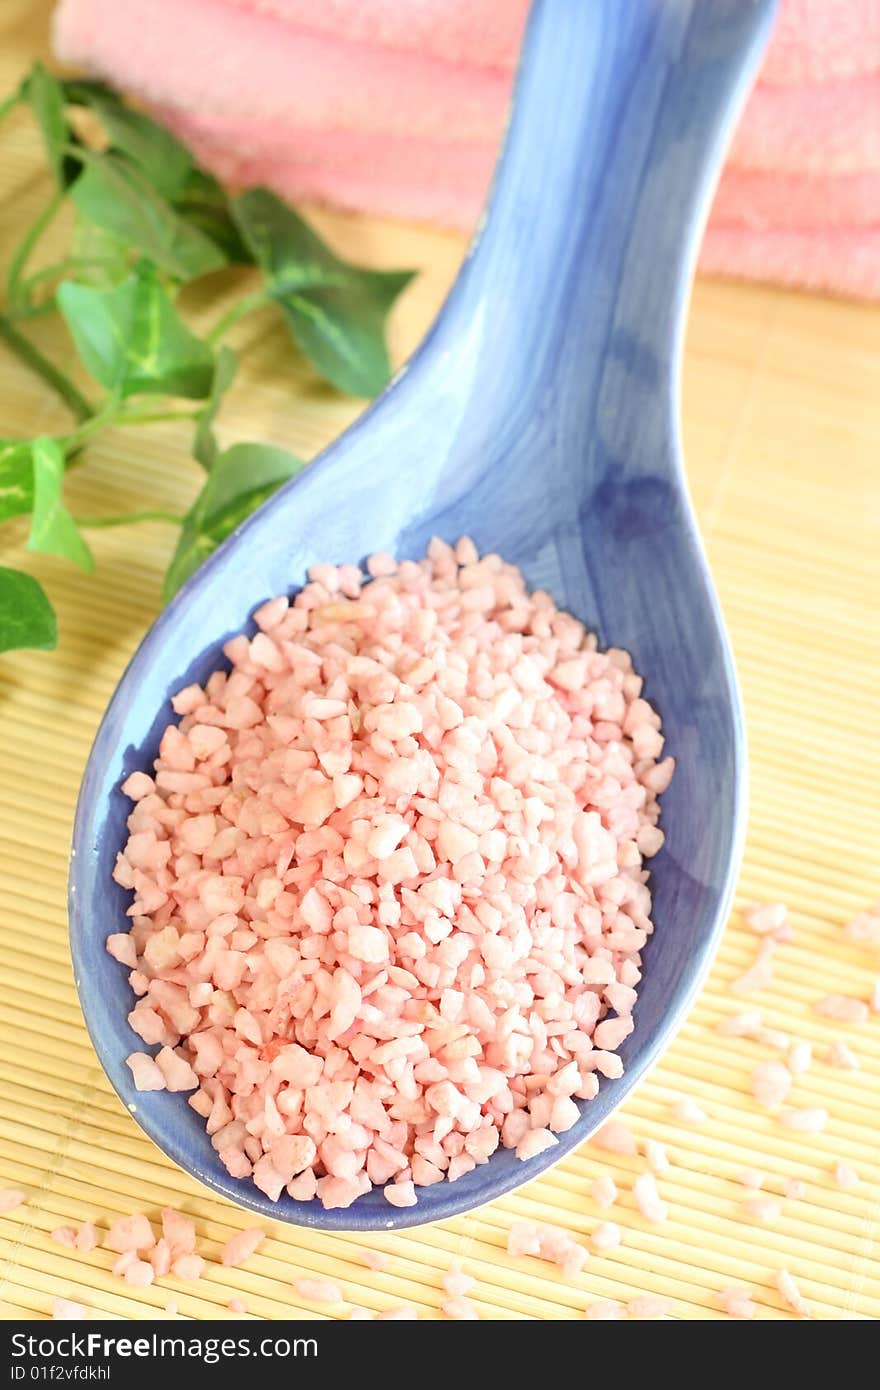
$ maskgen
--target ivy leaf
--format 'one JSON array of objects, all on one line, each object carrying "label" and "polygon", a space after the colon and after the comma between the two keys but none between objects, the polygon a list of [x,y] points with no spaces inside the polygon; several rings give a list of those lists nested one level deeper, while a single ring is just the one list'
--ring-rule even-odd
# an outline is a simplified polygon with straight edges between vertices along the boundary
[{"label": "ivy leaf", "polygon": [[91,109],[99,118],[109,137],[112,147],[127,156],[146,176],[161,195],[172,201],[183,189],[194,163],[186,147],[165,128],[145,114],[126,106],[111,89],[98,82],[72,81],[65,83],[64,88],[68,101]]},{"label": "ivy leaf", "polygon": [[105,291],[66,280],[58,287],[57,302],[85,367],[99,383],[125,397],[141,393],[173,394],[199,400],[209,394],[215,369],[211,349],[187,329],[162,284],[155,267],[142,261],[125,281]]},{"label": "ivy leaf", "polygon": [[24,93],[42,133],[49,162],[59,188],[65,189],[76,179],[79,164],[66,154],[66,147],[73,137],[65,112],[65,100],[63,86],[40,65],[36,62],[25,80]]},{"label": "ivy leaf", "polygon": [[111,150],[103,153],[89,152],[83,171],[71,188],[70,195],[78,210],[107,231],[136,247],[152,261],[180,280],[186,281],[217,269],[226,264],[226,257],[219,247],[197,227],[182,218],[174,208],[153,186],[146,174],[124,156]]},{"label": "ivy leaf", "polygon": [[67,558],[90,574],[95,568],[90,550],[81,536],[72,517],[63,505],[62,492],[64,473],[64,454],[56,441],[44,436],[34,440],[32,446],[34,500],[31,530],[27,545],[30,550],[48,553]]},{"label": "ivy leaf", "polygon": [[213,430],[213,424],[221,404],[222,399],[234,378],[237,368],[236,353],[227,345],[220,345],[217,354],[210,396],[206,404],[197,414],[193,451],[194,456],[207,472],[214,466],[219,449]]},{"label": "ivy leaf", "polygon": [[232,200],[232,211],[247,247],[264,273],[270,293],[282,310],[295,342],[325,377],[341,390],[356,396],[372,396],[382,389],[390,379],[390,366],[385,339],[385,321],[390,307],[414,274],[408,271],[381,272],[364,269],[338,258],[295,212],[265,189],[253,189]]},{"label": "ivy leaf", "polygon": [[71,261],[74,267],[78,283],[104,288],[116,285],[130,273],[129,247],[126,242],[100,227],[89,219],[78,214],[74,226]]},{"label": "ivy leaf", "polygon": [[7,568],[0,568],[0,653],[16,648],[53,649],[57,646],[57,624],[54,611],[42,587],[36,579],[23,572]]},{"label": "ivy leaf", "polygon": [[217,547],[249,515],[281,485],[295,475],[306,465],[288,451],[268,445],[254,443],[234,445],[218,456],[203,488],[185,521],[177,547],[165,577],[163,595],[166,602]]},{"label": "ivy leaf", "polygon": [[16,441],[0,441],[0,522],[12,517],[29,513],[33,507],[34,492],[31,447],[30,442]]},{"label": "ivy leaf", "polygon": [[179,193],[173,198],[174,206],[179,215],[209,238],[217,246],[230,264],[252,264],[253,257],[245,245],[230,211],[230,200],[214,177],[199,168],[192,167]]}]

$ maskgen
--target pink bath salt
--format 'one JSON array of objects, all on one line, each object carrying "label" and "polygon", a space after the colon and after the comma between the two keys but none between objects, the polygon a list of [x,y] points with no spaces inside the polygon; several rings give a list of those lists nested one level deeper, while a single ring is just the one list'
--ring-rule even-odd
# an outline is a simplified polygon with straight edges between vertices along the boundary
[{"label": "pink bath salt", "polygon": [[54,1229],[50,1233],[50,1238],[56,1243],[70,1249],[76,1249],[76,1232],[72,1228],[64,1227],[59,1227]]},{"label": "pink bath salt", "polygon": [[[663,845],[658,799],[673,773],[660,728],[626,652],[599,652],[595,637],[498,557],[436,541],[419,563],[380,556],[367,566],[316,563],[296,598],[267,599],[256,612],[256,635],[236,635],[224,644],[225,667],[179,692],[154,765],[127,779],[134,805],[114,877],[132,896],[130,933],[114,932],[107,949],[125,964],[137,1000],[128,1019],[147,1047],[130,1060],[136,1086],[188,1092],[226,1172],[269,1196],[345,1208],[376,1187],[397,1206],[412,1205],[419,1187],[462,1178],[502,1147],[533,1159],[577,1125],[583,1106],[624,1071],[619,1047],[632,1030],[645,946],[653,930],[645,861]],[[575,1273],[584,1253],[571,1243],[559,1258]]]},{"label": "pink bath salt", "polygon": [[225,1244],[221,1252],[221,1261],[224,1266],[231,1267],[237,1267],[244,1264],[255,1252],[265,1237],[265,1233],[259,1228],[248,1228],[234,1234]]},{"label": "pink bath salt", "polygon": [[523,1138],[517,1146],[515,1152],[518,1159],[522,1161],[527,1161],[537,1156],[558,1143],[556,1136],[546,1129],[531,1129]]},{"label": "pink bath salt", "polygon": [[162,1236],[149,1253],[149,1261],[156,1277],[160,1279],[170,1272],[172,1261],[172,1253],[167,1240]]},{"label": "pink bath salt", "polygon": [[28,1198],[25,1193],[17,1189],[3,1189],[0,1193],[0,1214],[6,1214],[16,1209],[27,1202]]},{"label": "pink bath salt", "polygon": [[446,1293],[451,1297],[456,1297],[468,1294],[476,1282],[474,1278],[464,1273],[460,1261],[453,1261],[443,1277],[443,1286]]},{"label": "pink bath salt", "polygon": [[134,940],[129,933],[114,933],[107,937],[106,944],[106,950],[114,959],[132,969],[136,968],[138,961]]},{"label": "pink bath salt", "polygon": [[627,1125],[617,1119],[608,1122],[603,1126],[592,1136],[591,1143],[602,1150],[626,1157],[632,1157],[637,1155],[638,1147],[636,1139]]},{"label": "pink bath salt", "polygon": [[148,1218],[140,1213],[131,1216],[119,1218],[112,1223],[104,1239],[104,1247],[119,1254],[149,1250],[155,1243],[155,1235]]},{"label": "pink bath salt", "polygon": [[681,1125],[698,1127],[707,1123],[707,1115],[697,1103],[690,1098],[684,1097],[674,1102],[671,1107],[671,1113],[674,1120]]},{"label": "pink bath salt", "polygon": [[464,1297],[449,1297],[442,1302],[441,1307],[444,1316],[451,1320],[479,1320],[479,1315],[475,1306],[470,1300]]},{"label": "pink bath salt", "polygon": [[671,1300],[661,1295],[644,1294],[631,1299],[626,1306],[629,1318],[636,1320],[657,1320],[669,1318],[673,1306]]},{"label": "pink bath salt", "polygon": [[167,1207],[161,1211],[162,1230],[173,1259],[194,1253],[196,1245],[196,1227],[193,1221],[173,1208]]},{"label": "pink bath salt", "polygon": [[111,1272],[115,1277],[123,1279],[127,1271],[138,1259],[137,1253],[131,1250],[120,1255],[112,1265]]},{"label": "pink bath salt", "polygon": [[745,1037],[753,1037],[762,1028],[762,1015],[757,1009],[724,1016],[716,1026],[716,1030],[724,1036]]},{"label": "pink bath salt", "polygon": [[780,1062],[767,1061],[758,1064],[752,1071],[752,1090],[757,1104],[765,1109],[774,1110],[784,1103],[791,1089],[793,1078],[787,1066]]},{"label": "pink bath salt", "polygon": [[614,1248],[622,1243],[622,1231],[618,1224],[611,1222],[603,1222],[594,1228],[590,1236],[590,1241],[594,1250],[601,1252]]},{"label": "pink bath salt", "polygon": [[363,1307],[356,1306],[351,1309],[346,1320],[374,1320],[374,1315]]},{"label": "pink bath salt", "polygon": [[88,1317],[86,1307],[82,1303],[58,1296],[53,1299],[52,1310],[52,1320],[84,1320]]},{"label": "pink bath salt", "polygon": [[880,903],[877,906],[859,915],[844,928],[844,936],[849,940],[856,943],[869,945],[880,949]]},{"label": "pink bath salt", "polygon": [[155,1059],[158,1068],[164,1079],[166,1090],[174,1092],[185,1091],[195,1089],[199,1084],[199,1078],[187,1060],[168,1046],[161,1048]]},{"label": "pink bath salt", "polygon": [[729,1287],[719,1290],[716,1296],[720,1308],[730,1317],[740,1319],[751,1319],[756,1316],[757,1308],[748,1290],[738,1287]]},{"label": "pink bath salt", "polygon": [[782,1206],[781,1202],[771,1197],[762,1195],[750,1198],[742,1203],[742,1209],[746,1216],[757,1223],[766,1225],[773,1224],[778,1220],[782,1213]]},{"label": "pink bath salt", "polygon": [[388,1267],[388,1257],[380,1252],[373,1250],[364,1250],[358,1252],[359,1258],[363,1264],[375,1272],[383,1272]]},{"label": "pink bath salt", "polygon": [[507,1243],[507,1251],[511,1256],[540,1255],[540,1232],[538,1227],[535,1223],[524,1221],[515,1221],[511,1226],[508,1232]]},{"label": "pink bath salt", "polygon": [[747,908],[744,915],[747,926],[758,935],[776,934],[787,924],[788,914],[786,906],[780,902],[772,904],[754,904]]},{"label": "pink bath salt", "polygon": [[766,1180],[766,1174],[753,1168],[749,1168],[740,1171],[737,1176],[738,1181],[744,1186],[751,1191],[759,1191],[763,1186]]},{"label": "pink bath salt", "polygon": [[582,1245],[572,1241],[563,1252],[560,1259],[556,1261],[565,1279],[572,1280],[581,1272],[589,1256],[589,1252]]},{"label": "pink bath salt", "polygon": [[227,1306],[228,1310],[240,1314],[246,1314],[248,1310],[246,1302],[240,1298],[234,1297],[229,1300]]},{"label": "pink bath salt", "polygon": [[603,1209],[609,1208],[616,1202],[618,1195],[618,1189],[611,1175],[603,1174],[591,1184],[590,1193],[592,1199],[596,1205]]},{"label": "pink bath salt", "polygon": [[647,1139],[644,1144],[645,1156],[650,1170],[656,1175],[660,1176],[669,1171],[670,1163],[664,1144],[654,1139]]},{"label": "pink bath salt", "polygon": [[746,995],[758,992],[769,985],[773,977],[773,956],[776,943],[772,937],[765,937],[760,944],[753,964],[746,972],[731,983],[730,988],[733,993]]},{"label": "pink bath salt", "polygon": [[413,1206],[417,1203],[417,1196],[413,1182],[401,1182],[387,1185],[383,1189],[383,1194],[385,1198],[391,1205],[401,1208]]},{"label": "pink bath salt", "polygon": [[789,1271],[782,1269],[777,1272],[775,1276],[776,1286],[786,1305],[799,1317],[807,1319],[811,1318],[812,1314],[795,1281]]},{"label": "pink bath salt", "polygon": [[860,1064],[857,1056],[843,1040],[837,1040],[828,1047],[824,1060],[830,1065],[845,1070],[855,1070],[859,1069]]},{"label": "pink bath salt", "polygon": [[653,1223],[662,1223],[668,1218],[668,1206],[662,1201],[657,1186],[655,1176],[651,1171],[638,1176],[633,1183],[633,1194],[639,1211],[644,1218]]},{"label": "pink bath salt", "polygon": [[869,1014],[869,1005],[864,1001],[848,995],[831,993],[818,1000],[813,1006],[814,1012],[821,1017],[844,1023],[860,1023],[865,1021]]},{"label": "pink bath salt", "polygon": [[179,1310],[179,1304],[174,1300],[168,1300],[164,1305],[164,1310],[169,1317],[177,1317]]},{"label": "pink bath salt", "polygon": [[186,1254],[178,1257],[172,1262],[171,1272],[174,1276],[182,1280],[191,1281],[199,1279],[204,1271],[206,1263],[202,1257],[195,1254]]},{"label": "pink bath salt", "polygon": [[804,1074],[810,1067],[812,1060],[812,1044],[805,1040],[799,1040],[790,1045],[786,1059],[788,1070],[794,1075]]},{"label": "pink bath salt", "polygon": [[153,1284],[155,1273],[151,1263],[147,1261],[135,1258],[127,1266],[124,1275],[125,1282],[135,1287],[144,1288]]},{"label": "pink bath salt", "polygon": [[846,1189],[850,1189],[854,1188],[860,1184],[860,1179],[858,1173],[849,1163],[844,1160],[839,1160],[836,1164],[833,1171],[834,1180],[839,1187]]},{"label": "pink bath salt", "polygon": [[317,1303],[336,1304],[343,1302],[343,1294],[338,1285],[329,1280],[316,1277],[301,1277],[293,1280],[293,1287],[298,1296],[307,1301]]},{"label": "pink bath salt", "polygon": [[140,771],[135,771],[121,785],[121,792],[132,801],[139,801],[152,794],[155,790],[155,784],[152,778]]},{"label": "pink bath salt", "polygon": [[812,1107],[796,1108],[788,1107],[781,1110],[778,1117],[782,1124],[791,1129],[804,1133],[814,1134],[822,1132],[826,1128],[828,1120],[828,1111],[821,1107]]},{"label": "pink bath salt", "polygon": [[792,1200],[802,1200],[806,1194],[806,1185],[802,1180],[789,1177],[783,1182],[783,1195]]},{"label": "pink bath salt", "polygon": [[94,1223],[86,1221],[79,1229],[76,1235],[75,1241],[76,1249],[83,1253],[89,1253],[96,1248],[98,1242],[98,1238]]},{"label": "pink bath salt", "polygon": [[588,1305],[585,1311],[585,1319],[590,1320],[624,1320],[626,1316],[626,1311],[623,1305],[616,1300],[598,1299]]},{"label": "pink bath salt", "polygon": [[129,1055],[125,1060],[132,1074],[135,1087],[138,1091],[151,1091],[164,1090],[166,1086],[165,1078],[162,1071],[152,1057],[144,1053],[135,1052]]}]

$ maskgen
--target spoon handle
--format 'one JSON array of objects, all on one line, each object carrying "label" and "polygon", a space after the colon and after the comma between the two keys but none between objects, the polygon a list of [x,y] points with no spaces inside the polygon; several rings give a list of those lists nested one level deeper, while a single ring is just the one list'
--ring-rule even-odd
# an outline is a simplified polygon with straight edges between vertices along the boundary
[{"label": "spoon handle", "polygon": [[[775,0],[535,0],[526,33],[509,130],[481,231],[432,335],[434,349],[447,347],[460,356],[466,344],[488,417],[498,418],[499,393],[509,391],[518,414],[549,407],[549,391],[582,421],[585,441],[597,418],[613,429],[607,447],[634,473],[657,470],[656,440],[672,430],[684,313],[695,256],[726,141],[756,70],[775,7]],[[535,362],[534,389],[541,398],[523,401],[523,373],[496,371],[497,345],[515,344]],[[645,426],[645,411],[655,411],[656,438]],[[639,430],[628,431],[627,419],[640,412]]]}]

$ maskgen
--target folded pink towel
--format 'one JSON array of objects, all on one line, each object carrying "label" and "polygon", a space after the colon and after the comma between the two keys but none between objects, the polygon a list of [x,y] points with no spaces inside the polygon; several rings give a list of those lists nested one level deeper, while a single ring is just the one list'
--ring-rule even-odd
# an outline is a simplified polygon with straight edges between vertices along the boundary
[{"label": "folded pink towel", "polygon": [[[261,182],[298,201],[308,199],[470,228],[484,197],[502,130],[515,55],[527,6],[524,0],[331,0],[62,0],[56,13],[55,42],[60,57],[128,90],[153,105],[222,177],[242,184]],[[784,0],[764,71],[738,131],[710,224],[701,265],[719,273],[765,278],[880,297],[880,0]]]}]

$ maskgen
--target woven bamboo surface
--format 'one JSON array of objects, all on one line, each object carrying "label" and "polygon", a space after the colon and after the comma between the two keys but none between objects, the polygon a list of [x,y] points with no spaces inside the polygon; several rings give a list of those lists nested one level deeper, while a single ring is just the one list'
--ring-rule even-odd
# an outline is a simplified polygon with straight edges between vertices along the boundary
[{"label": "woven bamboo surface", "polygon": [[[4,657],[0,674],[0,1186],[23,1186],[30,1202],[0,1222],[0,1315],[45,1317],[56,1294],[83,1300],[95,1315],[150,1318],[172,1297],[186,1317],[218,1316],[236,1295],[255,1317],[344,1316],[352,1303],[378,1311],[405,1300],[427,1317],[439,1316],[442,1273],[456,1256],[478,1280],[474,1296],[481,1318],[580,1318],[588,1301],[663,1292],[679,1318],[718,1318],[716,1292],[731,1283],[753,1289],[761,1318],[786,1317],[773,1274],[787,1267],[819,1318],[872,1318],[880,1315],[880,1016],[848,1029],[817,1019],[810,1005],[829,989],[867,997],[880,961],[842,939],[842,925],[880,897],[877,716],[880,499],[880,321],[876,309],[764,289],[700,282],[695,291],[687,348],[684,406],[690,482],[740,668],[752,752],[749,833],[737,902],[784,899],[791,911],[796,940],[778,951],[773,984],[755,999],[768,1024],[823,1047],[842,1035],[860,1058],[860,1071],[839,1071],[817,1060],[795,1086],[792,1103],[827,1105],[829,1126],[820,1136],[798,1136],[755,1107],[750,1091],[750,1070],[768,1049],[717,1035],[717,1019],[742,1007],[727,987],[750,963],[757,943],[735,911],[709,982],[674,1045],[623,1111],[636,1134],[666,1142],[673,1167],[659,1183],[671,1215],[660,1227],[639,1218],[628,1187],[644,1161],[615,1159],[587,1145],[520,1192],[455,1221],[379,1238],[321,1235],[266,1222],[268,1238],[244,1270],[226,1270],[213,1262],[223,1241],[252,1218],[189,1179],[151,1145],[111,1092],[86,1035],[70,972],[65,905],[66,860],[75,795],[97,722],[122,669],[159,607],[160,578],[173,542],[169,527],[155,524],[90,533],[98,569],[91,579],[57,560],[26,554],[4,526],[4,564],[20,563],[41,578],[58,605],[60,650]],[[222,417],[223,437],[272,439],[311,457],[355,416],[359,404],[339,398],[290,360],[279,324],[259,316],[238,330],[246,364]],[[88,515],[154,506],[183,511],[199,484],[183,425],[160,425],[103,436],[69,482],[70,509]],[[53,1227],[162,1207],[174,1203],[195,1216],[210,1270],[196,1285],[169,1279],[140,1292],[111,1277],[109,1252],[75,1255],[49,1240]],[[455,273],[463,242],[426,229],[321,214],[320,225],[344,252],[379,265],[416,265],[423,271],[396,312],[392,341],[400,358],[418,341]],[[608,1215],[623,1226],[624,1241],[570,1281],[542,1262],[506,1256],[505,1234],[512,1218],[533,1218],[562,1225],[583,1240]],[[0,255],[3,259],[48,192],[35,138],[26,118],[14,117],[0,139]],[[0,376],[4,436],[64,429],[64,409],[2,350]],[[0,20],[0,90],[8,90],[45,43],[45,5],[6,0]],[[806,1196],[785,1200],[778,1224],[762,1227],[743,1219],[739,1170],[755,1167],[767,1173],[766,1192],[779,1193],[786,1178],[803,1179]],[[290,1281],[301,1275],[330,1276],[342,1285],[347,1303],[336,1310],[299,1305]],[[612,1213],[600,1213],[588,1197],[591,1180],[612,1171],[623,1193]],[[670,1106],[683,1095],[698,1101],[708,1118],[702,1127],[675,1124]],[[830,1175],[838,1158],[856,1167],[862,1184],[844,1192]],[[390,1255],[387,1272],[374,1275],[358,1259],[367,1243]],[[64,352],[57,330],[47,330],[46,344]]]}]

